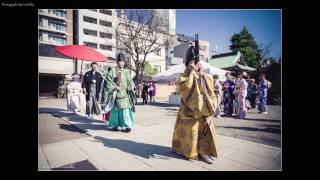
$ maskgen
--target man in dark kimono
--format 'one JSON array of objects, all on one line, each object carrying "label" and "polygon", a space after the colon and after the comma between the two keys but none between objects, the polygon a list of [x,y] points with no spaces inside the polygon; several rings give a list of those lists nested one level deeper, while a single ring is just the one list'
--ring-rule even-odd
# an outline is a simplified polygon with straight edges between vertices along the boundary
[{"label": "man in dark kimono", "polygon": [[92,118],[93,114],[98,115],[101,113],[100,108],[98,103],[101,86],[102,80],[103,79],[100,73],[98,72],[97,71],[98,64],[96,62],[92,62],[91,65],[92,70],[85,73],[82,83],[82,87],[84,90],[85,95],[86,93],[86,116],[87,114],[88,118]]}]

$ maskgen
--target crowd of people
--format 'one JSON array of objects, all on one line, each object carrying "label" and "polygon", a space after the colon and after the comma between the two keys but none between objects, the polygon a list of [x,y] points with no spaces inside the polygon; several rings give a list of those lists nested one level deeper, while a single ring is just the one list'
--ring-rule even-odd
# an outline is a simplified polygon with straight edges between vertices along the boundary
[{"label": "crowd of people", "polygon": [[[267,113],[266,103],[267,97],[267,90],[270,86],[270,82],[266,80],[266,75],[261,73],[259,84],[255,84],[255,80],[248,77],[247,73],[243,72],[231,72],[226,73],[226,81],[220,83],[218,75],[213,76],[204,72],[201,63],[197,62],[193,46],[191,46],[187,52],[186,60],[185,64],[186,68],[185,72],[180,74],[177,85],[181,98],[181,104],[179,108],[173,134],[172,145],[173,151],[190,159],[197,159],[199,156],[203,161],[212,164],[214,157],[218,157],[218,152],[216,146],[216,138],[213,122],[213,115],[219,118],[222,112],[221,107],[223,103],[223,116],[231,116],[235,113],[235,118],[242,119],[246,117],[247,108],[255,108],[257,98],[259,102],[258,108],[261,113]],[[109,121],[109,127],[114,131],[118,131],[119,126],[123,132],[130,132],[133,127],[133,112],[135,112],[136,96],[135,88],[128,70],[124,68],[125,60],[124,55],[120,53],[117,57],[117,67],[109,68],[107,72],[103,75],[97,71],[97,63],[93,62],[91,65],[91,70],[85,73],[80,84],[80,76],[76,73],[72,75],[72,81],[67,87],[68,92],[67,105],[68,110],[78,113],[85,106],[85,112],[89,119],[96,115],[104,114],[104,119]],[[143,104],[147,104],[150,96],[150,103],[155,101],[156,86],[154,82],[143,84],[142,91]]]},{"label": "crowd of people", "polygon": [[156,88],[155,83],[153,80],[151,83],[143,83],[142,88],[142,94],[143,104],[147,104],[148,102],[148,97],[150,101],[150,103],[155,103]]},{"label": "crowd of people", "polygon": [[97,71],[98,64],[95,62],[91,63],[91,70],[85,73],[81,83],[80,76],[76,73],[72,73],[72,81],[67,87],[68,96],[67,101],[67,109],[76,113],[80,112],[84,109],[88,119],[92,119],[95,115],[103,115],[103,119],[108,122],[110,128],[114,131],[118,131],[119,126],[123,132],[130,132],[133,127],[133,119],[132,112],[135,112],[135,98],[134,85],[128,70],[124,68],[125,60],[124,54],[119,53],[117,59],[117,67],[108,68],[108,71],[103,75]]},{"label": "crowd of people", "polygon": [[[246,72],[237,71],[239,72],[227,72],[226,75],[227,80],[221,83],[221,86],[217,81],[215,84],[215,91],[218,101],[218,106],[216,112],[216,117],[220,117],[221,110],[220,109],[220,105],[223,104],[223,111],[225,117],[232,117],[234,113],[237,115],[233,116],[237,119],[245,119],[247,110],[251,108],[254,109],[256,108],[256,104],[258,103],[258,107],[259,113],[267,114],[267,109],[266,105],[267,99],[267,89],[271,87],[271,82],[267,81],[265,73],[260,75],[260,80],[259,84],[255,84],[255,79],[249,77]],[[217,79],[217,75],[215,78]]]},{"label": "crowd of people", "polygon": [[[260,74],[260,81],[257,85],[254,78],[249,78],[246,72],[237,71],[237,73],[233,71],[225,73],[227,80],[223,82],[219,82],[218,74],[213,76],[214,82],[214,93],[217,97],[216,100],[217,106],[215,110],[215,117],[220,118],[223,112],[223,117],[233,117],[233,113],[236,119],[242,119],[246,117],[247,110],[251,108],[255,109],[258,102],[258,109],[260,113],[267,114],[266,101],[267,103],[267,89],[271,86],[269,81],[267,80],[265,74]],[[77,73],[72,74],[72,81],[67,87],[68,94],[67,99],[67,109],[74,112],[79,112],[85,105],[85,112],[89,119],[93,117],[93,115],[98,115],[102,113],[101,105],[102,93],[107,86],[107,75],[113,72],[112,67],[108,68],[107,74],[102,75],[97,70],[98,65],[95,61],[91,65],[92,70],[85,73],[82,82],[80,82],[80,77]],[[142,83],[142,94],[143,104],[148,104],[148,99],[151,104],[155,102],[156,89],[155,82]],[[110,111],[103,113],[104,120],[108,120],[110,116],[111,108]],[[137,103],[136,96],[136,90],[134,86],[132,92],[133,90],[135,96],[133,102],[135,104]],[[117,79],[117,76],[112,78]],[[85,99],[83,96],[84,93]],[[223,104],[223,111],[222,107]]]}]

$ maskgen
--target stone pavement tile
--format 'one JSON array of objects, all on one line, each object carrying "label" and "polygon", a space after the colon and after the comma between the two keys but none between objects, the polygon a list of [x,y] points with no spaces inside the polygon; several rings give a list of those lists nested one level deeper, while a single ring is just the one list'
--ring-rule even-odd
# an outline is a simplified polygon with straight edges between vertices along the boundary
[{"label": "stone pavement tile", "polygon": [[140,154],[136,154],[132,155],[134,156],[157,170],[164,171],[205,171],[209,170],[196,164],[191,160],[188,160],[171,152],[171,148],[165,149],[146,148],[148,149],[143,149],[138,153]]},{"label": "stone pavement tile", "polygon": [[137,130],[145,133],[158,137],[169,140],[173,139],[172,138],[173,132],[173,128],[169,127],[162,126],[158,127],[160,126],[154,126],[150,128],[141,128]]},{"label": "stone pavement tile", "polygon": [[233,148],[226,146],[224,146],[220,144],[219,146],[219,143],[217,147],[219,159],[221,157],[223,158],[227,156],[232,153],[236,152],[237,150]]},{"label": "stone pavement tile", "polygon": [[229,154],[226,158],[230,159],[239,163],[242,165],[245,165],[252,166],[259,169],[264,170],[281,170],[281,166],[279,166],[278,162],[273,159],[264,157],[259,155],[257,155],[247,152],[240,151],[236,151],[236,152]]},{"label": "stone pavement tile", "polygon": [[156,144],[162,146],[167,146],[171,147],[171,140],[163,139],[165,138],[161,137],[148,133],[142,132],[144,131],[137,130],[135,130],[128,134],[125,134],[128,138],[134,141],[143,142],[141,143]]},{"label": "stone pavement tile", "polygon": [[243,171],[249,170],[249,171],[253,170],[257,170],[259,169],[248,165],[245,165],[223,157],[218,157],[220,158],[215,158],[214,163],[212,164],[208,164],[204,162],[199,160],[199,161],[194,160],[194,164],[195,163],[204,168],[206,168],[210,170],[211,171],[238,171],[245,170]]},{"label": "stone pavement tile", "polygon": [[99,163],[101,167],[102,167],[107,171],[126,171],[147,170],[152,170],[154,169],[143,162],[135,158],[126,152],[120,150],[116,148],[106,148],[98,151],[94,151],[93,153],[90,153],[90,155],[95,161]]},{"label": "stone pavement tile", "polygon": [[[119,133],[113,134],[113,137],[101,137],[99,136],[91,138],[87,138],[79,140],[75,140],[75,143],[80,145],[80,147],[100,164],[104,169],[109,170],[171,170],[169,169],[178,170],[207,170],[184,159],[183,160],[175,158],[175,154],[171,153],[171,146],[165,146],[159,145],[159,140],[153,138],[141,137],[141,133],[136,132],[131,134],[124,134],[130,136],[125,138],[121,137],[119,139]],[[115,157],[116,156],[123,156],[127,157],[126,162],[131,161],[133,167],[127,167],[126,164],[123,168],[121,165],[123,157],[119,157],[118,160],[110,159],[111,157],[105,157],[105,160],[101,160],[101,158],[96,156],[108,156],[102,154],[104,150],[104,154],[108,154],[113,158],[114,154],[111,153],[116,153]],[[140,164],[135,161],[138,159],[143,163],[149,165],[149,167]],[[118,164],[112,164],[104,161],[112,161]],[[98,144],[91,140],[97,140],[102,143]],[[137,137],[140,137],[140,140],[136,140]],[[104,147],[100,146],[103,144]],[[115,167],[111,166],[115,165]]]},{"label": "stone pavement tile", "polygon": [[236,149],[247,152],[262,156],[266,157],[267,158],[272,158],[282,150],[279,148],[261,144],[243,140],[241,140],[229,137],[223,136],[217,136],[217,140],[219,145],[231,148]]},{"label": "stone pavement tile", "polygon": [[51,168],[48,162],[46,157],[45,156],[41,146],[38,146],[38,170],[43,170],[48,171],[46,170],[51,170]]},{"label": "stone pavement tile", "polygon": [[279,153],[274,156],[273,159],[276,165],[276,166],[281,167],[282,165],[281,166],[282,162],[282,153],[280,150]]},{"label": "stone pavement tile", "polygon": [[45,154],[48,159],[50,166],[53,168],[59,167],[65,165],[84,160],[88,159],[88,156],[75,144],[71,141],[67,141],[45,145],[42,146]]},{"label": "stone pavement tile", "polygon": [[83,150],[85,153],[90,154],[95,151],[101,150],[102,149],[107,148],[101,141],[97,140],[92,137],[87,137],[89,138],[84,138],[73,140],[74,143],[78,146],[79,146],[79,148]]},{"label": "stone pavement tile", "polygon": [[[149,148],[162,148],[164,147],[156,144],[158,143],[149,143],[141,141],[131,139],[127,137],[121,137],[117,136],[111,137],[106,137],[96,136],[93,138],[99,142],[103,143],[106,147],[112,148],[116,148],[126,152],[135,152],[140,153],[138,152],[142,149]],[[166,147],[164,148],[168,148],[170,147]]]},{"label": "stone pavement tile", "polygon": [[101,163],[92,157],[90,157],[89,156],[88,161],[99,170],[96,171],[105,171],[106,170]]},{"label": "stone pavement tile", "polygon": [[82,130],[88,134],[92,136],[95,136],[102,135],[102,136],[111,134],[116,132],[114,132],[109,130],[107,124],[103,123],[90,123],[86,121],[82,122],[83,123],[77,122],[67,121],[71,124]]}]

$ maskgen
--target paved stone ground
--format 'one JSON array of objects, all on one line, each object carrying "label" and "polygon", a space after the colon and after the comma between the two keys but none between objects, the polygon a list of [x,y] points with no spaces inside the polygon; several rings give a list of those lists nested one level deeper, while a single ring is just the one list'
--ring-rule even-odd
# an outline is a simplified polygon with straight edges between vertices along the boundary
[{"label": "paved stone ground", "polygon": [[54,115],[50,113],[41,113],[39,114],[38,123],[38,127],[39,139],[38,143],[41,145],[53,143],[68,140],[87,137],[90,135],[84,134],[86,133],[81,130],[80,130],[59,117],[52,116]]},{"label": "paved stone ground", "polygon": [[[184,171],[197,170],[205,171],[212,170],[281,170],[281,149],[271,146],[256,143],[219,135],[217,138],[220,157],[211,165],[195,160],[188,160],[176,155],[171,152],[171,142],[177,107],[170,106],[164,102],[153,105],[137,105],[137,111],[134,115],[135,121],[135,129],[129,134],[108,131],[105,124],[98,120],[93,120],[89,121],[80,115],[73,115],[72,113],[65,111],[65,104],[64,100],[48,99],[39,99],[39,113],[51,113],[59,117],[90,135],[90,137],[73,139],[49,144],[39,145],[38,160],[38,164],[39,170],[48,170],[73,163],[87,160],[100,170],[127,170],[131,171],[142,170],[180,170]],[[232,128],[225,128],[226,130]]]},{"label": "paved stone ground", "polygon": [[[241,120],[230,117],[222,117],[219,119],[215,119],[214,122],[217,134],[223,135],[236,138],[250,141],[278,147],[281,147],[281,106],[268,106],[268,114],[259,114],[257,110],[249,110],[246,119]],[[169,123],[174,124],[177,113],[179,107],[168,104],[168,100],[163,98],[161,99],[157,99],[158,103],[145,105],[141,105],[142,100],[140,99],[138,100],[138,104],[141,104],[136,106],[137,111],[134,115],[135,124],[146,126],[152,126],[165,123]],[[39,106],[46,104],[50,104],[52,106],[64,107],[66,103],[63,99],[58,100],[56,99],[42,99],[39,102]],[[97,119],[101,119],[102,117],[98,115]]]}]

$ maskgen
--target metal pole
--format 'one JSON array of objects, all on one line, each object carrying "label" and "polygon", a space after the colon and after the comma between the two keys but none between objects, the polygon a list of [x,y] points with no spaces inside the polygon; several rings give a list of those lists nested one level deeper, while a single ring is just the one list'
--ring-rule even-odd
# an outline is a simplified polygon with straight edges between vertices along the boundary
[{"label": "metal pole", "polygon": [[81,63],[80,77],[80,78],[82,82],[83,76],[82,68],[83,64],[83,59]]},{"label": "metal pole", "polygon": [[78,70],[78,63],[77,59],[74,59],[75,63],[74,61],[75,66],[74,71],[76,74]]},{"label": "metal pole", "polygon": [[82,74],[82,71],[83,61],[82,59],[81,67],[80,74]]}]

